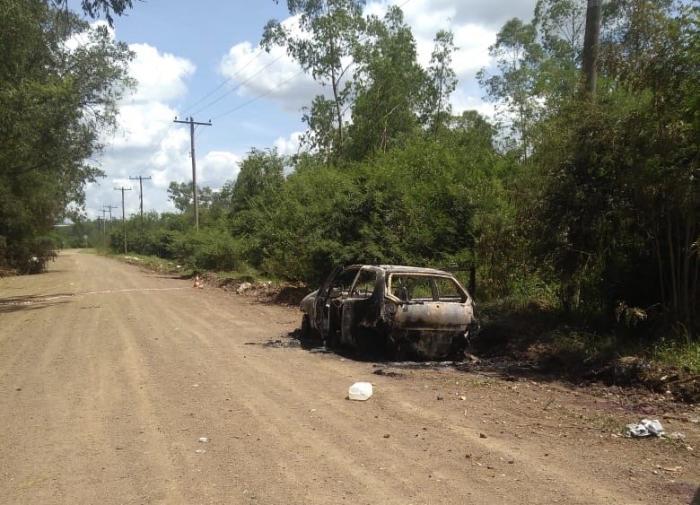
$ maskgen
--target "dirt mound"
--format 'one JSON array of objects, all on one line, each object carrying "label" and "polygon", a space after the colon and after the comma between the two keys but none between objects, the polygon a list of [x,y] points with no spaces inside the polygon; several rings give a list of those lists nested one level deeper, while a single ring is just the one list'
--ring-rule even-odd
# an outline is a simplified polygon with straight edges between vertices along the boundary
[{"label": "dirt mound", "polygon": [[274,284],[269,281],[260,281],[248,276],[244,276],[237,278],[220,278],[215,273],[205,272],[200,277],[206,285],[222,289],[243,296],[256,298],[259,302],[283,305],[297,306],[304,297],[311,291],[307,286],[300,284],[286,283]]}]

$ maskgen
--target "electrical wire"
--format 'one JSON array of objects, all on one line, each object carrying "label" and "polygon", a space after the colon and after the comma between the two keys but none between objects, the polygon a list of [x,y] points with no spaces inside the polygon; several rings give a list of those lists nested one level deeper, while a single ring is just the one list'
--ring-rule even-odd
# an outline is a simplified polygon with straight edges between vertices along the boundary
[{"label": "electrical wire", "polygon": [[264,66],[244,80],[240,82],[235,86],[219,97],[200,108],[190,115],[196,115],[222,100],[245,84],[251,81],[255,77],[278,61],[283,57],[286,56],[286,53],[282,53],[277,57]]},{"label": "electrical wire", "polygon": [[223,113],[212,118],[212,121],[221,118],[234,112],[272,93],[277,90],[277,87],[281,86],[289,82],[305,72],[303,69],[287,79],[277,84],[276,87],[256,96],[249,100]]},{"label": "electrical wire", "polygon": [[247,61],[244,66],[233,75],[226,78],[214,88],[199,99],[191,104],[183,110],[183,114],[185,114],[192,109],[214,94],[225,85],[236,78],[247,68],[264,52],[262,48],[257,48],[256,54]]}]

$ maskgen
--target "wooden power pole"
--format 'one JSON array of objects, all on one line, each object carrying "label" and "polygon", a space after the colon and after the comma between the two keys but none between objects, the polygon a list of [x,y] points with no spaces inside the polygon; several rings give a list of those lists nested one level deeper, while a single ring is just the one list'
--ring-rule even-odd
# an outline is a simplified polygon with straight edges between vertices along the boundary
[{"label": "wooden power pole", "polygon": [[597,73],[598,50],[599,42],[601,19],[601,8],[602,0],[587,0],[587,6],[586,21],[583,52],[583,70],[585,82],[584,87],[584,91],[588,98],[593,101],[595,100]]},{"label": "wooden power pole", "polygon": [[106,237],[106,232],[110,229],[111,231],[112,215],[112,209],[117,209],[118,207],[119,206],[114,206],[110,204],[108,205],[103,205],[103,213],[108,211],[109,215],[109,227],[105,222],[105,239]]},{"label": "wooden power pole", "polygon": [[122,207],[122,216],[123,232],[123,236],[124,254],[127,254],[127,236],[125,220],[125,201],[124,192],[133,189],[131,188],[127,188],[123,187],[113,189],[121,191]]},{"label": "wooden power pole", "polygon": [[133,177],[129,177],[130,180],[138,180],[139,182],[139,188],[140,192],[139,195],[140,201],[140,215],[141,225],[143,228],[143,188],[142,184],[143,180],[149,180],[151,179],[150,175],[149,177],[144,177],[140,175],[139,176]]},{"label": "wooden power pole", "polygon": [[106,215],[107,211],[105,207],[103,207],[101,211],[102,213],[102,227],[103,243],[103,247],[107,248],[106,247]]},{"label": "wooden power pole", "polygon": [[190,124],[191,150],[192,172],[192,186],[193,194],[194,212],[195,228],[198,232],[199,226],[198,197],[197,193],[196,170],[195,145],[195,138],[194,131],[195,125],[202,126],[212,126],[211,119],[206,123],[200,122],[196,122],[191,116],[185,120],[179,120],[175,117],[174,123]]}]

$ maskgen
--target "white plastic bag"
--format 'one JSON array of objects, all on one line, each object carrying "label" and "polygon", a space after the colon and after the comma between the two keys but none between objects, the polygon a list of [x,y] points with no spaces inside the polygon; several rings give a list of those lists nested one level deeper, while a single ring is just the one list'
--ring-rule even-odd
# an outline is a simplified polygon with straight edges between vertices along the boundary
[{"label": "white plastic bag", "polygon": [[348,398],[351,400],[358,400],[363,401],[368,399],[372,396],[373,392],[373,388],[371,383],[367,382],[356,382],[349,388],[348,393]]},{"label": "white plastic bag", "polygon": [[664,436],[664,430],[660,422],[657,420],[642,419],[640,423],[636,424],[627,424],[627,436],[638,438],[650,436]]}]

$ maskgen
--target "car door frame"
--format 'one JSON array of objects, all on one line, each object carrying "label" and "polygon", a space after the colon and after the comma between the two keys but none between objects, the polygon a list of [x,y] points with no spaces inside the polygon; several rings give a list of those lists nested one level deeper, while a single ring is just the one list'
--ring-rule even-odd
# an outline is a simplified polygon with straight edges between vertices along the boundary
[{"label": "car door frame", "polygon": [[[350,289],[349,295],[344,303],[341,320],[341,343],[351,346],[356,347],[358,343],[356,332],[361,327],[373,330],[380,318],[384,293],[382,289],[383,277],[378,269],[372,267],[364,266],[358,272]],[[368,297],[353,297],[352,295],[363,271],[367,271],[372,272],[375,276],[374,288],[372,294]]]},{"label": "car door frame", "polygon": [[330,318],[331,310],[330,293],[333,282],[346,271],[356,269],[355,277],[353,279],[350,289],[352,289],[362,267],[357,265],[353,265],[346,267],[336,267],[326,280],[319,292],[314,303],[314,315],[316,328],[324,341],[328,339],[330,332]]}]

